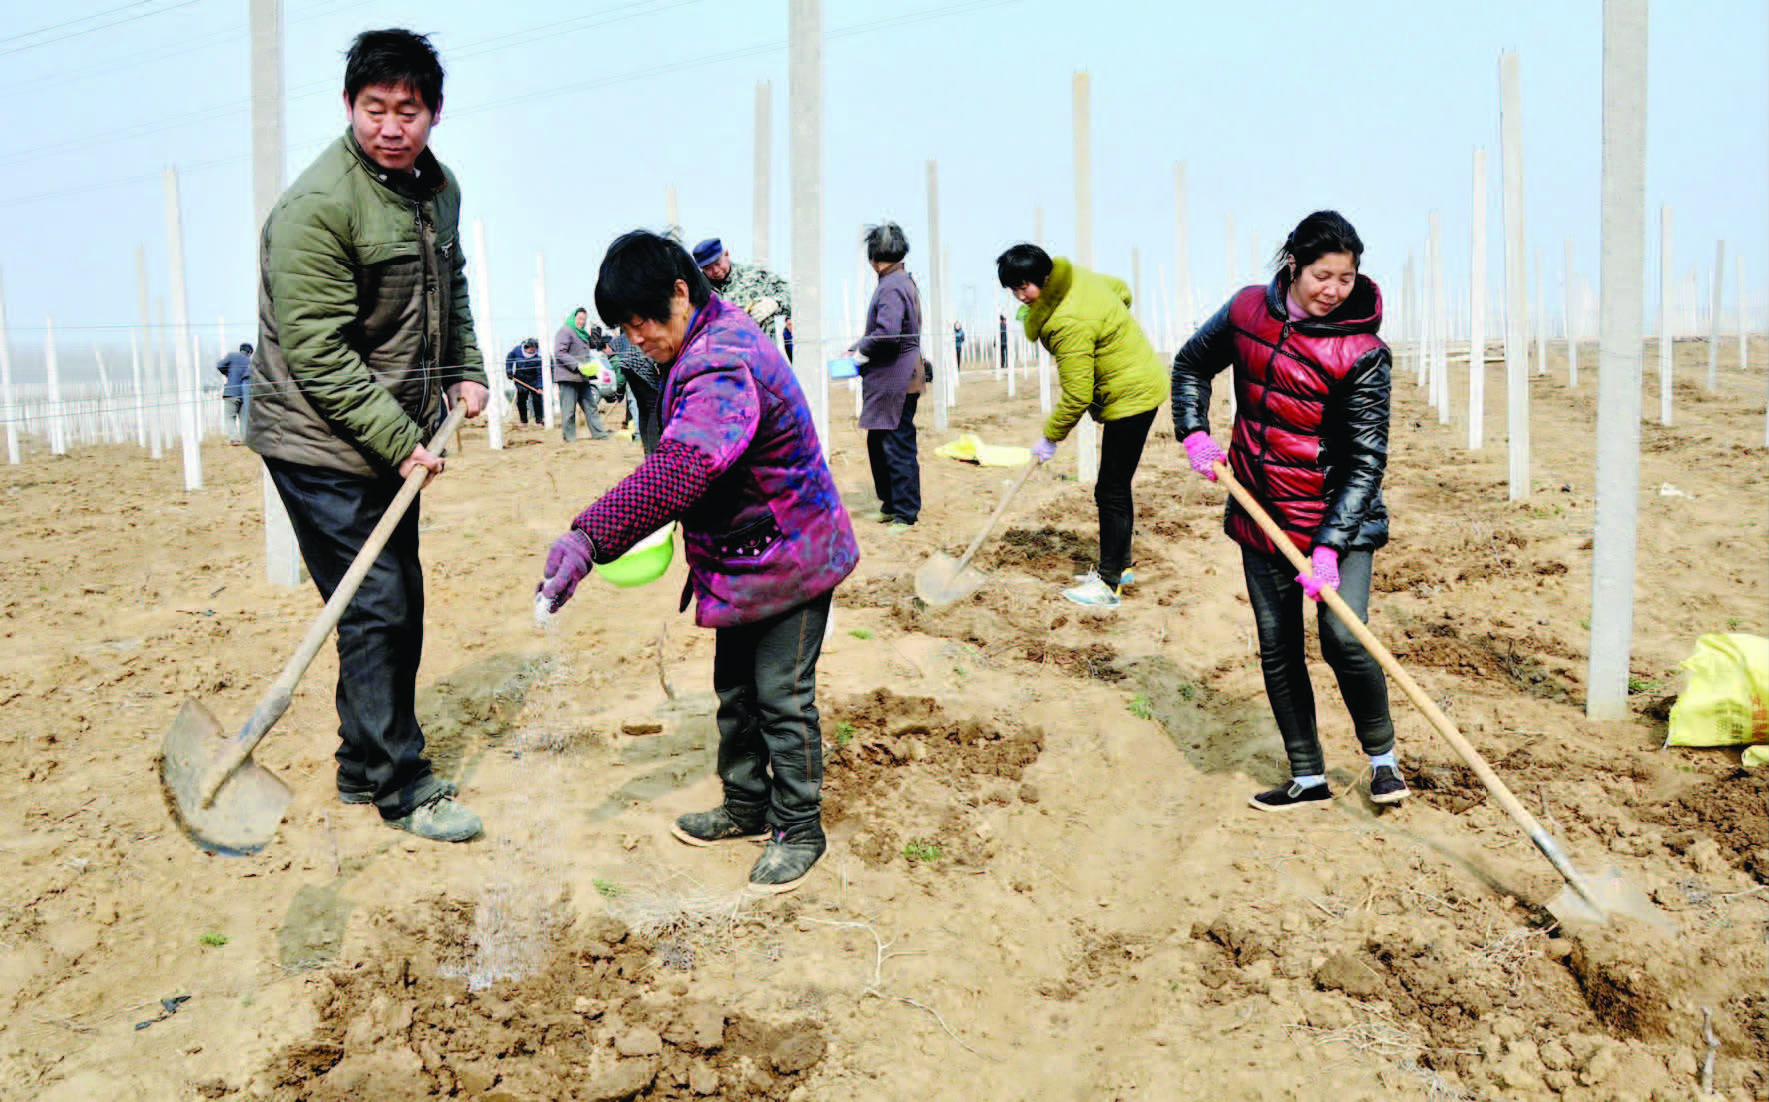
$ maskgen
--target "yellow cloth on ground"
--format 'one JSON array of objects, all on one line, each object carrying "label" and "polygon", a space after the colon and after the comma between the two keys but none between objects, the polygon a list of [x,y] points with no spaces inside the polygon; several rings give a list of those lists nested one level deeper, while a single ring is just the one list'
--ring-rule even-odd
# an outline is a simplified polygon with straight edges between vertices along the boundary
[{"label": "yellow cloth on ground", "polygon": [[975,434],[967,433],[954,440],[935,449],[935,454],[942,457],[989,467],[1019,467],[1029,463],[1032,458],[1030,449],[1025,447],[988,445]]},{"label": "yellow cloth on ground", "polygon": [[1769,638],[1745,634],[1704,634],[1697,639],[1694,652],[1679,665],[1689,673],[1688,684],[1671,710],[1667,745],[1714,746],[1769,743]]}]

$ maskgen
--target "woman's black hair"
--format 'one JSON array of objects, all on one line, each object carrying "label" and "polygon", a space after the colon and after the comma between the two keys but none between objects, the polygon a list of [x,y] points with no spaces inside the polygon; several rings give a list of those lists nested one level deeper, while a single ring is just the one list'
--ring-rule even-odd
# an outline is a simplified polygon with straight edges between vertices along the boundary
[{"label": "woman's black hair", "polygon": [[996,260],[999,283],[1005,289],[1011,290],[1030,282],[1042,289],[1050,277],[1054,266],[1051,257],[1039,246],[1028,243],[1020,243],[1011,247],[1000,255]]},{"label": "woman's black hair", "polygon": [[685,282],[692,306],[697,309],[706,305],[712,293],[710,283],[681,244],[650,230],[633,230],[621,236],[610,245],[600,267],[594,295],[598,314],[616,327],[637,319],[667,323],[676,280]]},{"label": "woman's black hair", "polygon": [[345,89],[348,101],[353,107],[360,92],[371,85],[404,85],[412,88],[433,114],[440,111],[443,103],[444,72],[438,56],[428,37],[400,28],[364,31],[355,38],[346,54]]},{"label": "woman's black hair", "polygon": [[1312,213],[1299,222],[1274,255],[1274,267],[1281,269],[1293,258],[1299,268],[1308,266],[1325,254],[1344,252],[1352,255],[1354,268],[1359,266],[1364,248],[1363,243],[1351,223],[1336,211],[1324,210]]},{"label": "woman's black hair", "polygon": [[909,251],[909,245],[900,225],[888,221],[868,228],[865,238],[869,262],[891,264],[903,261]]}]

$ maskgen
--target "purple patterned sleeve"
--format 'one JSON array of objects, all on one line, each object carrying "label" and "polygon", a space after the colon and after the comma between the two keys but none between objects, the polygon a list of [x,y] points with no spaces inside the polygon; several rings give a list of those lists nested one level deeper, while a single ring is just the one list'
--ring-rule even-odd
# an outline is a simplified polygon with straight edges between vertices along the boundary
[{"label": "purple patterned sleeve", "polygon": [[711,464],[704,452],[683,442],[665,439],[655,452],[575,519],[572,526],[586,533],[594,546],[595,562],[609,562],[625,553],[637,542],[680,515],[705,495],[713,476]]}]

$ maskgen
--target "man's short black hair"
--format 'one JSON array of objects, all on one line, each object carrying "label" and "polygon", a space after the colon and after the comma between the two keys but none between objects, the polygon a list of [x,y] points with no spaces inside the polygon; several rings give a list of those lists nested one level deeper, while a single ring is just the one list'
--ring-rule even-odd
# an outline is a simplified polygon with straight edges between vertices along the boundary
[{"label": "man's short black hair", "polygon": [[400,28],[364,31],[355,38],[346,55],[345,88],[347,98],[352,107],[362,89],[374,85],[404,85],[413,89],[433,115],[440,111],[443,103],[444,72],[438,56],[428,37]]},{"label": "man's short black hair", "polygon": [[521,347],[526,348],[534,348],[538,349],[539,345],[539,341],[534,337],[530,337],[524,339],[521,343]]},{"label": "man's short black hair", "polygon": [[1042,289],[1051,275],[1054,266],[1050,255],[1036,244],[1020,243],[1011,247],[997,258],[998,279],[1003,288],[1012,290],[1024,284],[1030,283]]},{"label": "man's short black hair", "polygon": [[239,351],[246,354],[251,354],[253,351],[253,345],[249,343],[242,343],[239,347]]},{"label": "man's short black hair", "polygon": [[649,230],[633,230],[621,236],[610,245],[600,267],[594,294],[598,315],[615,325],[625,325],[635,320],[668,321],[676,280],[686,283],[691,304],[698,310],[710,300],[711,286],[688,252],[677,242]]}]

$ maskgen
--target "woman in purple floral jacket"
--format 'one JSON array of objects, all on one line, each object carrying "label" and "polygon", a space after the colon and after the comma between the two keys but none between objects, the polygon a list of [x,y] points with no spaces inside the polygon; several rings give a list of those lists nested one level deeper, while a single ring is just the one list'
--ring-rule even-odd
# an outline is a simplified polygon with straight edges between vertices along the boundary
[{"label": "woman in purple floral jacket", "polygon": [[778,893],[796,887],[827,847],[819,815],[822,753],[814,674],[834,588],[858,563],[856,538],[823,455],[806,401],[785,358],[747,315],[718,297],[680,244],[648,231],[633,231],[614,241],[602,262],[595,297],[598,313],[618,326],[662,372],[661,442],[636,470],[581,513],[549,552],[540,592],[553,612],[566,602],[593,563],[611,561],[670,520],[681,521],[690,575],[681,606],[694,596],[697,624],[717,631],[714,670],[720,736],[717,769],[725,788],[721,807],[679,817],[671,832],[691,846],[766,837],[767,845],[749,874],[751,888]]}]

